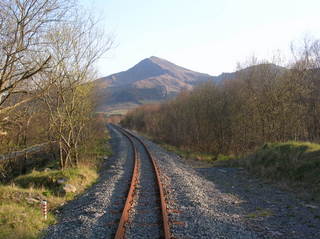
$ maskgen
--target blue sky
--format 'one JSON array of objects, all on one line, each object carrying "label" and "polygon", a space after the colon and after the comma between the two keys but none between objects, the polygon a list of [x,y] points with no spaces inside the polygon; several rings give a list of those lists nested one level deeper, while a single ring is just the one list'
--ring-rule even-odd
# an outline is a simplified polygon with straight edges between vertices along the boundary
[{"label": "blue sky", "polygon": [[214,75],[235,70],[237,62],[244,62],[248,57],[255,55],[260,58],[269,59],[278,50],[284,53],[288,52],[291,41],[299,42],[306,36],[314,38],[320,38],[320,0],[197,0],[80,0],[82,4],[93,9],[101,17],[103,26],[106,31],[113,34],[115,39],[115,46],[98,64],[99,71],[101,76],[126,70],[143,59],[152,56],[157,56],[189,69]]}]

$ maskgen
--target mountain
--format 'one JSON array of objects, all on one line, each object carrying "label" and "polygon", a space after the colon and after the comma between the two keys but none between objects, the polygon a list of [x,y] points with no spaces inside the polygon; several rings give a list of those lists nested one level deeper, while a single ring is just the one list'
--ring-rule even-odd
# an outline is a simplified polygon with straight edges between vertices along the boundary
[{"label": "mountain", "polygon": [[196,72],[182,67],[160,58],[153,56],[143,60],[128,70],[107,76],[96,80],[98,101],[98,111],[124,113],[122,110],[132,108],[142,104],[161,101],[172,98],[182,91],[192,89],[194,86],[207,81],[212,81],[218,83],[224,82],[228,80],[235,80],[241,76],[250,75],[254,72],[262,72],[266,70],[277,74],[285,72],[288,69],[272,64],[261,64],[248,67],[235,72],[227,73],[223,73],[218,76],[211,76],[207,74]]},{"label": "mountain", "polygon": [[214,77],[207,74],[192,71],[174,64],[166,60],[153,56],[152,57],[145,59],[126,71],[121,72],[96,80],[98,95],[100,100],[98,110],[101,111],[107,111],[111,109],[123,107],[125,105],[131,107],[148,102],[161,101],[173,97],[183,90],[189,90],[193,88],[193,86],[205,81],[214,80]]}]

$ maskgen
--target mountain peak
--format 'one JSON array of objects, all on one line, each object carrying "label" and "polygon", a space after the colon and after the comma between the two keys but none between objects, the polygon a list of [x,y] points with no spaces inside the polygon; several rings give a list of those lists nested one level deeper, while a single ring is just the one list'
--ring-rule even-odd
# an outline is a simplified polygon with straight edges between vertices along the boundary
[{"label": "mountain peak", "polygon": [[152,56],[147,59],[154,60],[159,60],[157,59],[164,60],[156,56]]},{"label": "mountain peak", "polygon": [[140,66],[144,64],[155,64],[161,67],[167,65],[171,65],[176,66],[176,65],[166,60],[159,57],[154,56],[150,56],[152,57],[146,58],[144,59],[134,66]]},{"label": "mountain peak", "polygon": [[146,59],[148,59],[155,63],[160,62],[168,62],[168,61],[159,57],[153,56],[150,57]]},{"label": "mountain peak", "polygon": [[105,101],[104,105],[117,104],[125,102],[130,102],[136,104],[140,104],[146,101],[156,101],[170,98],[176,95],[183,90],[190,89],[196,84],[213,79],[213,77],[207,74],[198,73],[174,64],[164,59],[154,56],[144,59],[126,71],[121,72],[102,78],[98,80],[100,93],[103,99],[109,96],[108,101]]}]

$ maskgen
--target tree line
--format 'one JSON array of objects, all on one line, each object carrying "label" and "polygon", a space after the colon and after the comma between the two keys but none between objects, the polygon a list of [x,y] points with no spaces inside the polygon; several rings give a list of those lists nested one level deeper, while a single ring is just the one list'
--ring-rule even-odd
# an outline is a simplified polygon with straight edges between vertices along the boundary
[{"label": "tree line", "polygon": [[58,146],[60,167],[64,168],[78,165],[85,148],[101,130],[102,125],[95,120],[94,113],[95,104],[93,79],[96,79],[95,63],[112,46],[112,39],[100,29],[97,19],[80,6],[77,1],[69,0],[0,0],[0,154],[16,150],[37,143],[52,142]]},{"label": "tree line", "polygon": [[240,65],[234,75],[218,83],[214,82],[208,82],[196,87],[191,91],[182,92],[176,98],[160,104],[142,106],[128,113],[121,123],[126,127],[146,133],[156,139],[181,148],[201,152],[209,152],[216,155],[223,154],[232,154],[239,155],[244,154],[268,142],[279,142],[291,140],[297,140],[319,142],[320,134],[320,40],[305,40],[301,47],[292,46],[292,59],[286,64],[280,63],[287,67],[280,67],[279,61],[258,61],[255,57],[247,63]]}]

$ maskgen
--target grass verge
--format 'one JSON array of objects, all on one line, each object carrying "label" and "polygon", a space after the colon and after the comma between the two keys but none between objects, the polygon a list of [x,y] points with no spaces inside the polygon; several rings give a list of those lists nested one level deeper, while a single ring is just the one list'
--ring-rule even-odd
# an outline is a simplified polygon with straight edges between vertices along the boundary
[{"label": "grass verge", "polygon": [[[41,171],[34,171],[28,174],[17,177],[11,185],[4,185],[0,186],[0,238],[39,238],[41,231],[49,225],[56,222],[54,214],[55,209],[82,192],[93,183],[95,182],[98,177],[97,173],[94,169],[85,167],[81,167],[77,168],[67,169],[63,171],[59,170]],[[42,200],[47,200],[49,209],[48,219],[45,221],[41,213],[40,202]],[[75,192],[65,192],[63,189],[64,185],[57,182],[59,179],[63,179],[69,184],[75,186],[76,190]]]},{"label": "grass verge", "polygon": [[213,164],[216,166],[242,167],[247,169],[250,173],[276,183],[287,189],[293,190],[305,198],[313,200],[320,201],[320,145],[308,142],[304,142],[288,141],[290,142],[278,143],[272,143],[266,144],[253,153],[245,157],[236,159],[222,160],[218,160]]},{"label": "grass verge", "polygon": [[[82,193],[97,180],[99,167],[101,163],[101,156],[111,155],[110,146],[106,146],[106,139],[100,140],[90,151],[90,156],[93,160],[84,161],[76,168],[71,168],[63,170],[57,169],[55,164],[50,163],[46,166],[52,169],[45,168],[34,170],[29,173],[13,179],[11,183],[6,185],[0,185],[0,238],[13,239],[30,239],[42,237],[43,230],[51,224],[56,223],[56,218],[54,214],[55,210],[68,201],[73,199],[78,195]],[[48,204],[48,218],[46,221],[41,213],[40,200],[47,200]],[[63,188],[67,183],[75,187],[76,192],[66,192]]]},{"label": "grass verge", "polygon": [[320,144],[317,144],[308,142],[288,141],[289,142],[277,143],[269,143],[264,145],[251,154],[243,157],[239,157],[220,155],[216,156],[209,153],[199,153],[186,150],[182,150],[177,147],[157,142],[167,150],[175,153],[187,159],[196,159],[210,163],[210,165],[218,167],[241,167],[247,169],[251,174],[264,179],[277,185],[284,189],[295,192],[299,197],[309,200],[320,202]]},{"label": "grass verge", "polygon": [[[193,151],[181,149],[177,147],[170,145],[162,143],[160,143],[161,146],[167,150],[175,153],[179,155],[184,158],[189,159],[204,160],[202,161],[212,162],[215,157],[213,154],[207,153],[193,152]],[[221,157],[220,155],[219,157]]]}]

